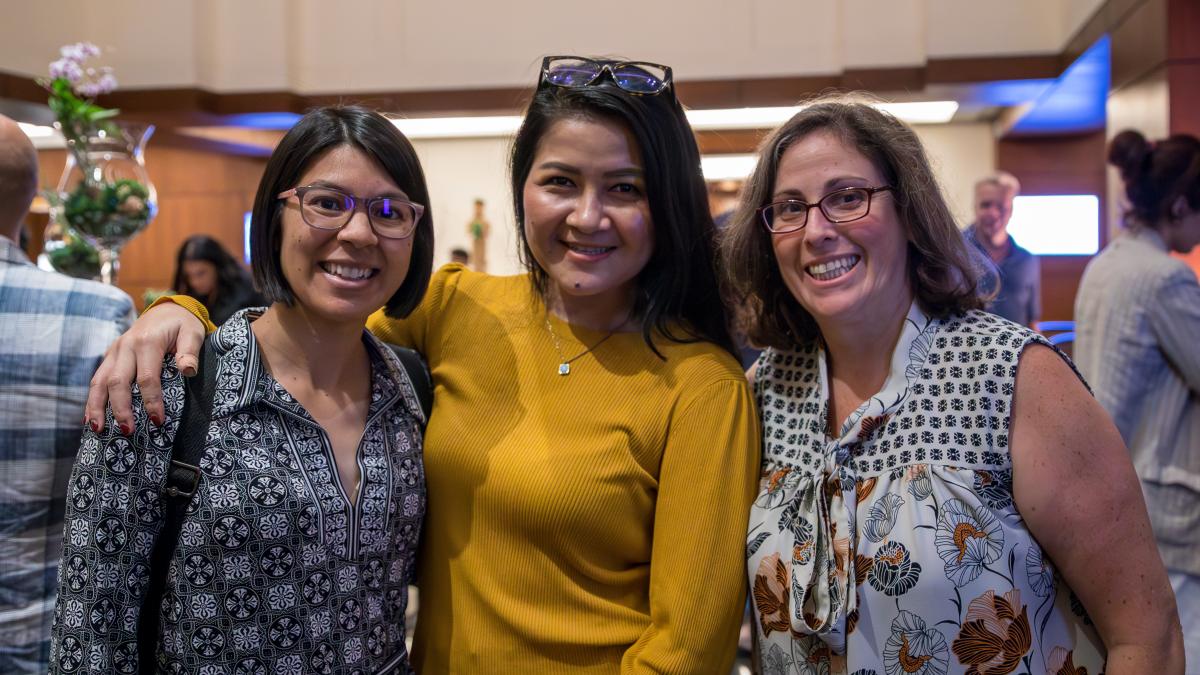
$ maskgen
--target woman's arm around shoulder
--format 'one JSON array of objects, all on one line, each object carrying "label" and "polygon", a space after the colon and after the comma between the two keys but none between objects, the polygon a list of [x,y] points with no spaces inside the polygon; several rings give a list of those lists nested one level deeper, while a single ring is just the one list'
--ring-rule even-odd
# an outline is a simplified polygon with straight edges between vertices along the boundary
[{"label": "woman's arm around shoulder", "polygon": [[131,397],[131,386],[136,382],[141,390],[141,401],[146,414],[154,424],[161,424],[164,417],[160,380],[164,357],[169,354],[176,354],[175,361],[184,375],[191,375],[197,368],[199,350],[207,332],[215,329],[203,305],[193,298],[177,295],[160,298],[121,336],[110,345],[100,366],[92,377],[85,409],[85,421],[94,428],[106,422],[106,407],[111,409],[109,424],[115,423],[119,429],[132,429],[135,423]]},{"label": "woman's arm around shoulder", "polygon": [[1111,419],[1060,355],[1041,344],[1030,344],[1020,358],[1011,417],[1010,443],[1014,473],[1014,500],[1029,529],[1085,606],[1108,650],[1108,675],[1152,674],[1183,675],[1182,635],[1173,594],[1155,543],[1139,483],[1127,451]]},{"label": "woman's arm around shoulder", "polygon": [[744,547],[749,510],[756,491],[759,462],[759,422],[747,382],[733,369],[730,375],[698,386],[680,404],[672,420],[660,467],[650,569],[650,625],[623,657],[621,673],[727,673],[731,669],[744,606],[746,585]]}]

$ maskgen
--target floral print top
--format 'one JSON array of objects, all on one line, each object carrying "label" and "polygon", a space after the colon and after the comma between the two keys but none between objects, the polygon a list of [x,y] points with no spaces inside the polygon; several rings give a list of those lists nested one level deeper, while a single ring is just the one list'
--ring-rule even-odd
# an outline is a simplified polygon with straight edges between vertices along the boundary
[{"label": "floral print top", "polygon": [[183,380],[169,357],[161,378],[167,422],[161,428],[148,423],[138,393],[134,390],[135,432],[128,438],[113,430],[111,414],[103,434],[85,433],[68,490],[65,542],[50,656],[54,672],[138,673],[137,625],[140,611],[160,611],[159,671],[171,673],[408,673],[404,617],[425,504],[420,409],[412,386],[392,351],[364,331],[371,361],[372,389],[366,426],[359,448],[360,485],[357,499],[352,503],[341,485],[327,434],[265,369],[250,327],[251,310],[242,310],[210,336],[207,348],[217,350],[217,375],[207,443],[201,461],[202,479],[187,511],[167,575],[161,608],[141,608],[150,569],[147,565],[162,523],[161,490],[184,398]]},{"label": "floral print top", "polygon": [[762,673],[769,675],[932,675],[963,674],[1098,675],[1104,668],[1106,651],[1079,601],[1054,570],[1014,507],[1008,428],[1018,357],[1030,342],[1047,343],[1035,333],[993,315],[974,311],[942,321],[925,316],[915,303],[907,315],[883,389],[861,405],[833,435],[827,428],[829,397],[825,353],[818,343],[792,351],[766,350],[758,362],[755,390],[763,420],[764,469],[748,532],[748,564]]}]

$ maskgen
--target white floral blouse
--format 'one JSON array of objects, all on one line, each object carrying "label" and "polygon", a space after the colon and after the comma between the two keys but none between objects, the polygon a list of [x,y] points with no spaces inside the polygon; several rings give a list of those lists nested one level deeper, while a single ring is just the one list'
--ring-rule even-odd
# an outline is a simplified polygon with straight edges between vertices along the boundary
[{"label": "white floral blouse", "polygon": [[929,675],[966,674],[1097,675],[1104,670],[1105,650],[1080,603],[1046,559],[1013,504],[1008,428],[1018,357],[1027,344],[1046,341],[1033,332],[989,314],[973,312],[946,320],[929,319],[914,304],[907,316],[883,389],[850,415],[834,438],[827,430],[829,392],[825,354],[819,343],[793,351],[766,350],[758,362],[755,390],[763,420],[764,470],[748,533],[748,564],[762,673],[769,675]]},{"label": "white floral blouse", "polygon": [[159,611],[158,671],[205,674],[311,673],[346,674],[411,673],[405,646],[404,617],[425,505],[420,409],[412,385],[389,348],[364,331],[371,363],[371,401],[357,459],[362,473],[357,500],[351,501],[342,486],[326,433],[264,367],[248,320],[256,310],[242,310],[207,339],[216,356],[216,386],[198,488],[183,520],[160,607],[142,607],[152,550],[163,523],[162,488],[184,398],[183,379],[169,357],[162,375],[166,422],[161,428],[148,423],[136,387],[134,391],[135,429],[131,438],[116,433],[110,412],[105,433],[85,432],[68,491],[65,542],[50,654],[53,673],[137,673],[139,612]]}]

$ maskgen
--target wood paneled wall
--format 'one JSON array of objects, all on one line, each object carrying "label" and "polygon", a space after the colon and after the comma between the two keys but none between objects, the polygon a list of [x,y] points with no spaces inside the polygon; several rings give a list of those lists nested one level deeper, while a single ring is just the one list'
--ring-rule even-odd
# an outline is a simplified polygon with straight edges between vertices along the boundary
[{"label": "wood paneled wall", "polygon": [[[167,289],[173,280],[177,249],[186,238],[195,234],[206,234],[218,240],[239,260],[243,259],[243,215],[252,208],[255,191],[265,165],[265,159],[244,157],[199,150],[171,147],[156,147],[152,139],[146,151],[146,166],[158,193],[159,209],[157,218],[125,248],[122,254],[119,284],[141,308],[143,293],[148,289]],[[64,150],[44,150],[39,155],[42,187],[54,187],[59,180],[65,159]]]},{"label": "wood paneled wall", "polygon": [[[1100,197],[1100,213],[1105,214],[1106,195],[1104,153],[1105,141],[1103,131],[1084,135],[1060,137],[1031,137],[999,140],[997,147],[997,168],[1012,173],[1021,181],[1023,195],[1094,194]],[[1073,320],[1073,306],[1081,275],[1091,256],[1041,256],[1042,320]],[[1101,227],[1101,246],[1106,245],[1105,228]],[[1054,227],[1055,223],[1046,223],[1045,227]]]}]

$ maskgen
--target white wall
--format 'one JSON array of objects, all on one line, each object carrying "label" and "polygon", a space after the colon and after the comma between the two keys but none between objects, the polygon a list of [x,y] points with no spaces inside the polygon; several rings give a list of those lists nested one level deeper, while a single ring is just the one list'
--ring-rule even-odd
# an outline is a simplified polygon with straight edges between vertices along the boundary
[{"label": "white wall", "polygon": [[133,87],[200,87],[216,91],[291,90],[301,93],[418,90],[531,85],[542,54],[615,54],[670,64],[683,80],[830,74],[849,68],[920,65],[930,58],[1058,52],[1100,0],[689,0],[644,0],[623,6],[536,0],[430,2],[425,0],[107,0],[98,3],[75,0],[6,1],[0,29],[0,70],[42,77],[61,44],[89,39],[106,50],[105,64],[115,66],[122,84]]},{"label": "white wall", "polygon": [[[473,214],[473,202],[478,196],[486,201],[486,214],[492,225],[492,235],[489,241],[489,272],[500,274],[517,273],[520,269],[507,174],[508,139],[472,139],[468,140],[422,140],[414,142],[426,174],[435,225],[435,265],[448,262],[450,249],[457,247],[471,249],[467,226]],[[989,124],[920,125],[916,127],[960,227],[969,224],[972,218],[973,185],[975,181],[993,171],[995,166],[994,141]]]}]

